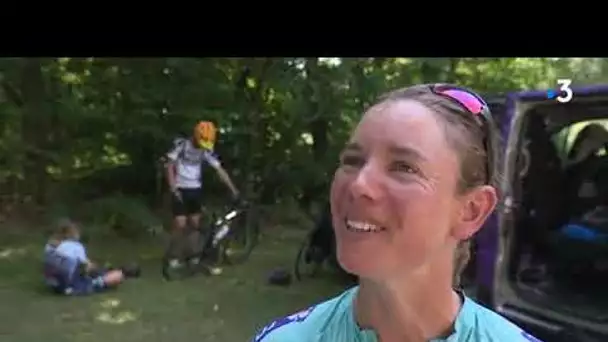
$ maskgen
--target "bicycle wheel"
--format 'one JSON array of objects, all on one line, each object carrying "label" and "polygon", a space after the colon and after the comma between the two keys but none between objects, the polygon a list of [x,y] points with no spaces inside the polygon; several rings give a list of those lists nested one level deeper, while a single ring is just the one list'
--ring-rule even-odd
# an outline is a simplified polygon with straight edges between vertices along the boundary
[{"label": "bicycle wheel", "polygon": [[259,240],[259,224],[257,206],[250,205],[244,209],[235,220],[231,222],[231,230],[229,234],[218,246],[218,250],[220,261],[229,264],[237,264],[245,262],[249,257],[254,249],[257,245]]},{"label": "bicycle wheel", "polygon": [[[186,236],[181,237],[178,241],[170,241],[166,249],[161,262],[162,266],[161,273],[166,280],[176,280],[192,276],[198,273],[208,273],[203,264],[204,259],[208,257],[209,250],[204,248],[211,232],[204,231],[203,229],[199,229],[194,236],[192,231]],[[179,265],[171,265],[173,259],[178,260]]]},{"label": "bicycle wheel", "polygon": [[304,241],[298,251],[294,267],[294,274],[296,279],[300,281],[306,277],[309,278],[316,276],[323,265],[323,261],[316,260],[313,256],[313,249],[311,249],[311,238],[309,235]]},{"label": "bicycle wheel", "polygon": [[205,264],[216,264],[221,262],[220,246],[213,246],[212,243],[213,237],[216,232],[215,228],[212,223],[214,221],[210,221],[206,226],[206,228],[202,228],[199,230],[200,234],[200,239],[199,248],[197,254],[201,262]]}]

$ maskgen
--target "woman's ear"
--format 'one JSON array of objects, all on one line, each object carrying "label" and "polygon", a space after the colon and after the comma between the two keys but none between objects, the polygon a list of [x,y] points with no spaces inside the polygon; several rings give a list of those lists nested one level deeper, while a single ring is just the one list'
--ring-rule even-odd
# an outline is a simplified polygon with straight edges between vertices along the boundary
[{"label": "woman's ear", "polygon": [[469,191],[461,197],[460,202],[459,214],[457,215],[456,222],[453,226],[452,235],[458,240],[464,240],[469,238],[479,230],[495,208],[498,200],[496,189],[492,186],[488,185],[484,185],[475,188]]}]

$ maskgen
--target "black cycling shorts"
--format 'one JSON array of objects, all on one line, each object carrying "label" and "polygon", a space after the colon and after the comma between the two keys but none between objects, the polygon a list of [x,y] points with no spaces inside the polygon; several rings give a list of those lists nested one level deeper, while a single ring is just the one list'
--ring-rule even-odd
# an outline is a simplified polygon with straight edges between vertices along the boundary
[{"label": "black cycling shorts", "polygon": [[181,201],[174,193],[172,196],[172,206],[173,216],[187,216],[201,213],[202,201],[202,188],[180,188],[177,190],[181,196]]}]

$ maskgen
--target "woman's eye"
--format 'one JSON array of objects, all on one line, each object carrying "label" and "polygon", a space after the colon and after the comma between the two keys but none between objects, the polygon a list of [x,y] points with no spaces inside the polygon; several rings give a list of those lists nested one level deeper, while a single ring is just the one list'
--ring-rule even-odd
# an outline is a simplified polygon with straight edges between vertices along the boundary
[{"label": "woman's eye", "polygon": [[363,158],[359,156],[350,155],[346,155],[341,158],[341,164],[345,166],[358,167],[362,166],[365,162]]},{"label": "woman's eye", "polygon": [[403,173],[410,174],[414,174],[418,173],[418,169],[408,163],[400,161],[391,164],[390,171],[398,172]]}]

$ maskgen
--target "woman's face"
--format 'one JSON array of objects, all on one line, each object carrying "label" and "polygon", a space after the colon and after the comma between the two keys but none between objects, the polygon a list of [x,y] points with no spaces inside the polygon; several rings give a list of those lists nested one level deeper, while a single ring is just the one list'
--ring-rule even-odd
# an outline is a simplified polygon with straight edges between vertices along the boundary
[{"label": "woman's face", "polygon": [[452,252],[457,239],[453,236],[452,225],[462,212],[462,202],[457,194],[460,166],[456,152],[445,139],[445,124],[428,108],[416,101],[401,100],[378,104],[368,111],[358,125],[342,154],[340,166],[335,174],[331,190],[331,197],[333,224],[336,232],[338,257],[341,264],[347,271],[365,277],[385,277],[392,274],[414,271],[423,267],[437,257],[445,256]]}]

